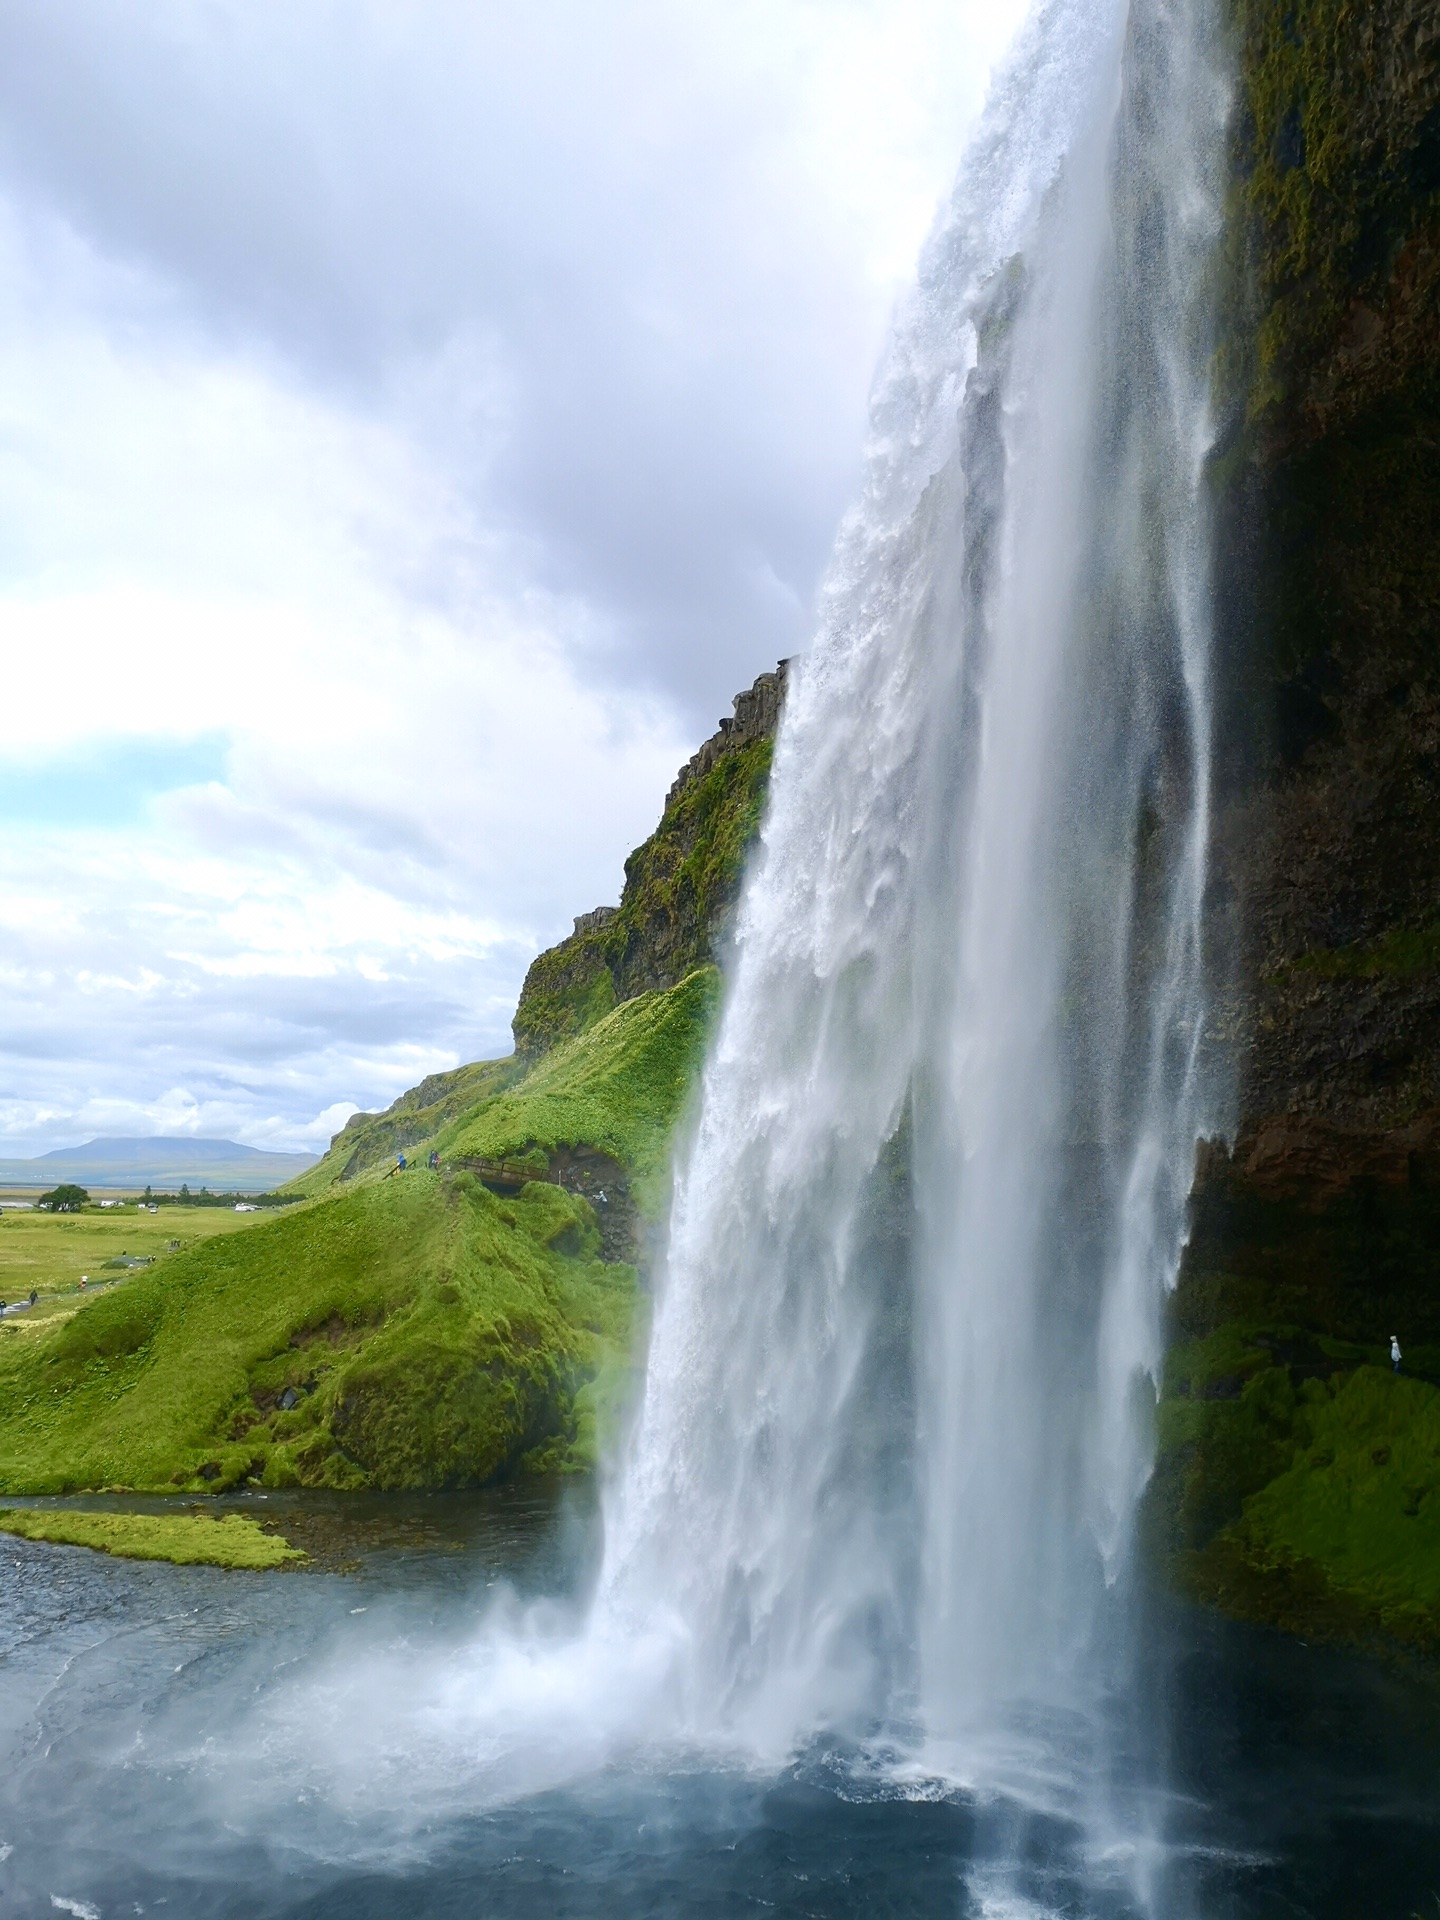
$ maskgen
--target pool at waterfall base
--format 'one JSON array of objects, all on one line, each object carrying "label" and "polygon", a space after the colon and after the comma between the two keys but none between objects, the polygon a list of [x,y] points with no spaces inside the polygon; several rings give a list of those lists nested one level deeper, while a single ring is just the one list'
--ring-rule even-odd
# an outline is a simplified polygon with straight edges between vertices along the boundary
[{"label": "pool at waterfall base", "polygon": [[936,1773],[895,1728],[859,1745],[821,1738],[775,1764],[728,1746],[631,1741],[584,1756],[551,1785],[490,1767],[480,1788],[466,1771],[480,1721],[441,1725],[445,1695],[435,1694],[401,1741],[384,1730],[410,1661],[478,1690],[470,1649],[506,1615],[551,1610],[548,1632],[564,1639],[595,1565],[599,1519],[587,1495],[564,1486],[431,1498],[250,1497],[224,1506],[273,1514],[311,1554],[308,1570],[256,1574],[113,1560],[91,1550],[6,1539],[0,1552],[5,1684],[0,1691],[0,1913],[268,1917],[715,1915],[873,1916],[1172,1915],[1400,1920],[1432,1911],[1440,1882],[1440,1688],[1431,1676],[1157,1603],[1138,1695],[1146,1707],[1142,1737],[1116,1740],[1107,1820],[1067,1801],[1064,1726],[1031,1727],[1032,1777],[1008,1762],[968,1782]]}]

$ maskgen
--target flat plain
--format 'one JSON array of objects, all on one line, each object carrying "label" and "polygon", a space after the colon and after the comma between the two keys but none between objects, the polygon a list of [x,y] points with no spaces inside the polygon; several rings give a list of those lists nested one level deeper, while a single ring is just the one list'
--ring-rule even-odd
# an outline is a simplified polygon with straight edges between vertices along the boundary
[{"label": "flat plain", "polygon": [[[245,1230],[275,1217],[269,1210],[238,1214],[230,1208],[163,1206],[153,1214],[130,1204],[112,1209],[89,1208],[79,1214],[0,1211],[0,1301],[13,1303],[38,1290],[41,1299],[29,1313],[7,1316],[0,1325],[8,1334],[74,1311],[88,1295],[123,1280],[125,1269],[107,1268],[105,1262],[126,1256],[164,1261],[176,1240],[181,1251],[217,1236]],[[87,1277],[87,1288],[80,1290],[81,1276]]]}]

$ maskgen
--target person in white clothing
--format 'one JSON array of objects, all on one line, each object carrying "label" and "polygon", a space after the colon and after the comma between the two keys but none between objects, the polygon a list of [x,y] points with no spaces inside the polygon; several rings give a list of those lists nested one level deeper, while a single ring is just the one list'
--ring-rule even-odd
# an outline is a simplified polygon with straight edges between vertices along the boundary
[{"label": "person in white clothing", "polygon": [[1390,1344],[1390,1354],[1393,1372],[1399,1373],[1401,1360],[1401,1351],[1398,1341],[1398,1337],[1392,1333]]}]

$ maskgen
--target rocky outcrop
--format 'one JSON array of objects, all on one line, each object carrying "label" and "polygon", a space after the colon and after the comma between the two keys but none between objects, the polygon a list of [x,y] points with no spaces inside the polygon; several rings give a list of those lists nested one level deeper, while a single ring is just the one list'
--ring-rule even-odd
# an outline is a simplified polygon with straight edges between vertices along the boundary
[{"label": "rocky outcrop", "polygon": [[1338,1128],[1319,1118],[1287,1115],[1267,1117],[1249,1131],[1231,1164],[1238,1181],[1262,1199],[1296,1200],[1311,1211],[1320,1212],[1353,1188],[1373,1185],[1399,1190],[1440,1180],[1440,1109],[1431,1108],[1404,1126],[1368,1130]]},{"label": "rocky outcrop", "polygon": [[687,787],[706,776],[725,756],[755,741],[774,739],[783,705],[789,662],[782,660],[774,672],[759,675],[751,688],[734,697],[732,716],[719,721],[717,730],[680,770],[666,797],[667,811]]},{"label": "rocky outcrop", "polygon": [[577,917],[573,935],[537,957],[528,971],[513,1023],[517,1055],[530,1061],[560,1040],[585,1030],[617,1004],[649,990],[666,989],[720,956],[742,878],[746,856],[758,830],[768,786],[771,751],[783,704],[788,662],[782,662],[734,699],[734,711],[676,775],[658,829],[628,858],[620,906],[602,907]]},{"label": "rocky outcrop", "polygon": [[599,933],[614,919],[618,911],[616,907],[602,906],[575,917],[573,931],[574,935],[578,937]]}]

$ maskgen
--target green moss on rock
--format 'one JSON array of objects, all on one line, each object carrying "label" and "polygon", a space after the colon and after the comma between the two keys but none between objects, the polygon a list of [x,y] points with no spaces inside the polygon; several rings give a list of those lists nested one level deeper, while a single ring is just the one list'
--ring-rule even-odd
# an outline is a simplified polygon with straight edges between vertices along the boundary
[{"label": "green moss on rock", "polygon": [[[1320,1637],[1380,1640],[1440,1651],[1440,1390],[1430,1381],[1396,1375],[1354,1353],[1322,1355],[1279,1329],[1246,1335],[1228,1328],[1225,1337],[1241,1354],[1238,1373],[1209,1378],[1208,1389],[1192,1377],[1189,1393],[1167,1392],[1160,1409],[1160,1457],[1150,1501],[1152,1521],[1162,1529],[1173,1577],[1191,1595],[1237,1615]],[[1288,1348],[1295,1365],[1273,1364]]]},{"label": "green moss on rock", "polygon": [[736,701],[736,717],[699,750],[677,779],[656,830],[628,859],[620,905],[581,916],[570,938],[538,956],[527,974],[514,1021],[517,1054],[531,1059],[561,1041],[587,1031],[616,1005],[644,992],[666,989],[719,958],[767,796],[774,735],[783,699],[784,667],[778,674],[764,675]]},{"label": "green moss on rock", "polygon": [[611,950],[602,932],[579,932],[538,956],[527,972],[514,1024],[517,1055],[532,1059],[554,1044],[584,1032],[613,1009],[616,999]]},{"label": "green moss on rock", "polygon": [[746,858],[758,832],[769,783],[774,741],[764,736],[718,757],[714,765],[672,796],[657,831],[628,858],[620,911],[606,930],[619,997],[667,986],[715,958],[741,885]]},{"label": "green moss on rock", "polygon": [[1242,104],[1236,151],[1242,190],[1235,214],[1248,225],[1248,253],[1254,284],[1258,377],[1250,411],[1287,439],[1301,430],[1286,410],[1323,411],[1375,371],[1364,363],[1386,360],[1381,378],[1390,385],[1423,367],[1434,338],[1435,221],[1440,192],[1440,48],[1433,8],[1421,0],[1383,0],[1359,7],[1350,0],[1232,0]]},{"label": "green moss on rock", "polygon": [[1440,970],[1440,926],[1433,924],[1416,928],[1391,928],[1377,938],[1336,948],[1314,947],[1301,954],[1292,964],[1294,970],[1327,979],[1374,979],[1390,976],[1406,977]]},{"label": "green moss on rock", "polygon": [[[1170,1316],[1172,1335],[1158,1416],[1158,1458],[1145,1509],[1150,1541],[1182,1590],[1230,1613],[1308,1635],[1440,1650],[1440,1235],[1440,1195],[1421,1178],[1392,1186],[1361,1178],[1327,1200],[1310,1190],[1289,1199],[1261,1196],[1244,1168],[1217,1161],[1207,1171]],[[1398,1377],[1388,1367],[1390,1333],[1400,1335],[1405,1361]]]}]

